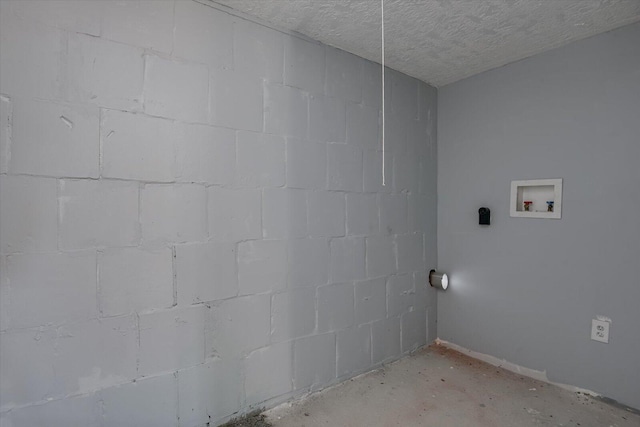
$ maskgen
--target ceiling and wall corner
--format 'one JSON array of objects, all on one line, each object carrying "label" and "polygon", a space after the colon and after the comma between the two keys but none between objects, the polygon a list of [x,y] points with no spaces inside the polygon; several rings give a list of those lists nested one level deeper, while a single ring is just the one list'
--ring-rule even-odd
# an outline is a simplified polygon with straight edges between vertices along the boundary
[{"label": "ceiling and wall corner", "polygon": [[[523,0],[427,0],[423,1],[385,0],[386,65],[437,87],[443,86],[465,78],[566,44],[629,24],[640,21],[640,0],[567,0],[557,1]],[[216,0],[216,2],[273,24],[279,28],[297,32],[324,43],[376,62],[381,62],[380,45],[380,1],[359,0]]]},{"label": "ceiling and wall corner", "polygon": [[[534,369],[546,360],[527,351],[526,330],[532,317],[556,346],[550,356],[569,384],[587,365],[598,369],[595,390],[623,384],[612,397],[636,396],[637,309],[618,309],[637,300],[638,228],[632,213],[640,209],[633,184],[637,174],[637,119],[638,54],[619,57],[630,44],[607,42],[602,55],[577,53],[527,69],[528,61],[494,71],[442,89],[443,101],[435,88],[391,69],[388,74],[389,185],[382,187],[379,127],[381,88],[380,66],[339,50],[238,18],[210,1],[14,1],[0,1],[0,426],[69,426],[71,418],[86,427],[133,425],[212,426],[253,408],[272,405],[343,380],[407,354],[435,338],[438,297],[426,284],[429,269],[436,265],[438,227],[434,204],[456,206],[469,187],[486,181],[468,179],[471,171],[503,173],[514,162],[482,163],[501,141],[491,133],[502,129],[518,137],[521,144],[508,144],[498,154],[530,164],[530,153],[543,156],[551,138],[522,139],[555,130],[570,140],[556,160],[570,159],[589,185],[576,188],[567,175],[564,225],[569,223],[585,257],[567,258],[575,239],[537,256],[559,253],[573,263],[561,275],[568,283],[558,293],[549,279],[505,291],[539,301],[527,317],[512,316],[500,326],[470,317],[492,292],[477,294],[468,310],[456,311],[444,298],[455,300],[457,285],[440,295],[446,315],[461,314],[445,327],[470,318],[466,328],[491,327],[489,354],[501,344],[516,352],[504,356]],[[561,346],[580,341],[591,312],[572,309],[573,317],[534,316],[550,304],[596,306],[581,284],[589,282],[613,323],[610,347],[617,357]],[[370,39],[340,33],[339,39],[368,44],[379,53],[376,1],[338,2],[291,0],[268,4],[341,10],[332,26],[343,22],[371,32]],[[536,113],[536,107],[547,115],[542,127],[534,114],[509,128],[473,115]],[[438,170],[451,187],[437,199],[437,158],[453,158],[467,142],[470,148]],[[632,20],[635,2],[601,2],[609,8],[598,23],[625,10]],[[618,254],[592,275],[585,274],[598,253]],[[473,233],[465,233],[470,245],[482,256],[492,255]],[[537,248],[531,241],[515,240],[508,255]],[[561,238],[545,231],[533,236],[545,247]],[[442,122],[444,152],[438,154],[436,120]],[[534,90],[547,73],[555,90]],[[445,40],[459,36],[460,26],[436,34]],[[463,210],[452,209],[445,220],[454,227]],[[615,288],[602,286],[610,270],[616,274]],[[388,1],[391,21],[394,8],[418,3]],[[600,199],[600,182],[617,190]],[[496,307],[493,313],[510,314],[518,306]],[[415,44],[399,37],[398,53]],[[613,32],[588,41],[597,44],[614,37]],[[498,215],[490,231],[501,238]],[[451,144],[453,129],[466,138]],[[582,223],[567,220],[579,211]],[[629,151],[622,161],[616,146]],[[496,244],[496,253],[505,253],[507,246]],[[470,144],[484,135],[489,143]],[[583,148],[588,139],[596,155]],[[580,68],[567,62],[583,58]],[[389,38],[403,30],[390,27]],[[637,31],[623,40],[638,40]]]}]

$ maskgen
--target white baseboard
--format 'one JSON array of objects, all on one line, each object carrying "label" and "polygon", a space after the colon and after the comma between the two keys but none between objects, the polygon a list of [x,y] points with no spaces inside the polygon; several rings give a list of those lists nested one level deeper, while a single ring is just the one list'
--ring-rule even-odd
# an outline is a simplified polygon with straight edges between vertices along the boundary
[{"label": "white baseboard", "polygon": [[561,383],[557,383],[549,380],[545,371],[540,371],[521,366],[508,361],[504,359],[500,359],[494,356],[473,351],[453,343],[437,338],[435,341],[436,344],[459,352],[475,359],[479,360],[497,367],[503,368],[509,371],[557,386],[563,389],[573,392],[578,392],[595,396],[600,397],[600,394],[587,389]]}]

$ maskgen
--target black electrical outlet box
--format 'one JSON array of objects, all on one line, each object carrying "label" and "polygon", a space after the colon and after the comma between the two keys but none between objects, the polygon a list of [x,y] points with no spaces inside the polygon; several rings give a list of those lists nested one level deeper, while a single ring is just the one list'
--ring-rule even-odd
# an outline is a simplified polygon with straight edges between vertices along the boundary
[{"label": "black electrical outlet box", "polygon": [[491,214],[490,213],[490,209],[486,207],[481,207],[478,212],[479,212],[479,224],[482,225],[490,225]]}]

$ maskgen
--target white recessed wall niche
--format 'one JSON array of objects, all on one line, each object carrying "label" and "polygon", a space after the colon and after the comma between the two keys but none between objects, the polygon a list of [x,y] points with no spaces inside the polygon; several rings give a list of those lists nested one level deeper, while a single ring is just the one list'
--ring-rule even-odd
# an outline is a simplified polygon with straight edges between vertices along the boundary
[{"label": "white recessed wall niche", "polygon": [[520,180],[511,182],[510,217],[540,218],[560,219],[562,210],[562,179],[539,179],[537,180]]}]

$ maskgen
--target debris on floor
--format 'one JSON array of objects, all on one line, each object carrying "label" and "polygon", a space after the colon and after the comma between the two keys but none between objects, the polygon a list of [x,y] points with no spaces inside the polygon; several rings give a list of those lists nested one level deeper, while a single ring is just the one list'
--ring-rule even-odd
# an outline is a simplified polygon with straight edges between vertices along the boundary
[{"label": "debris on floor", "polygon": [[532,427],[547,426],[584,427],[640,427],[640,415],[630,408],[613,405],[607,399],[595,397],[583,392],[573,392],[483,362],[442,346],[433,345],[405,358],[335,386],[267,411],[266,418],[275,427],[322,427],[326,426],[377,427],[417,427],[421,426],[456,427],[464,426],[485,427]]},{"label": "debris on floor", "polygon": [[273,427],[273,425],[266,420],[266,416],[262,414],[262,410],[257,410],[252,412],[241,417],[235,418],[231,420],[220,427]]}]

